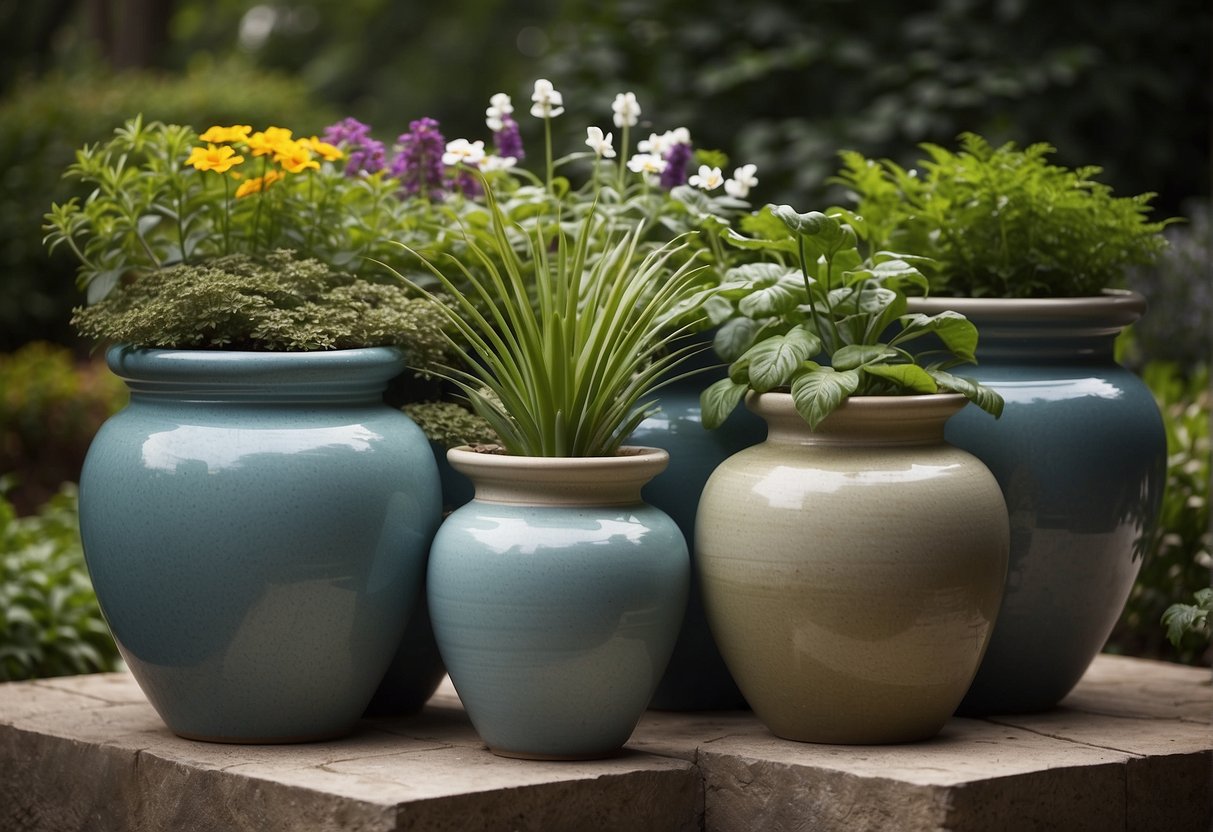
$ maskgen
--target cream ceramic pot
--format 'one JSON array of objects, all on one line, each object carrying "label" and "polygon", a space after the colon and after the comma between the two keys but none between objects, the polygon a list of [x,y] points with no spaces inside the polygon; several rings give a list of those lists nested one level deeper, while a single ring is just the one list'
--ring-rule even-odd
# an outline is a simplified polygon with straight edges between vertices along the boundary
[{"label": "cream ceramic pot", "polygon": [[699,508],[696,535],[708,620],[728,667],[758,717],[778,736],[799,741],[866,744],[921,740],[937,734],[964,696],[985,651],[1002,596],[1010,541],[1005,503],[995,478],[977,458],[943,442],[944,422],[967,403],[958,395],[853,398],[811,432],[785,392],[749,396],[746,404],[769,423],[768,440],[726,459],[707,481]]}]

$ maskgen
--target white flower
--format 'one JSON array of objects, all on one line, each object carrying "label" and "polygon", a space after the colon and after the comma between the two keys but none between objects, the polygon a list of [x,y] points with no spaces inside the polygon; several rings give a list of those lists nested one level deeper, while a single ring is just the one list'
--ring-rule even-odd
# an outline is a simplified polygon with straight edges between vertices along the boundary
[{"label": "white flower", "polygon": [[446,151],[441,159],[444,165],[451,166],[461,163],[477,166],[485,154],[483,141],[469,142],[465,139],[456,139],[446,144]]},{"label": "white flower", "polygon": [[706,165],[701,165],[698,170],[698,173],[689,177],[688,184],[706,191],[714,190],[722,185],[724,180],[721,171],[719,167],[710,167]]},{"label": "white flower", "polygon": [[688,128],[683,127],[660,134],[653,133],[645,140],[640,141],[637,146],[639,152],[662,156],[674,145],[691,143],[689,132]]},{"label": "white flower", "polygon": [[586,145],[592,149],[599,158],[613,158],[617,155],[612,145],[613,134],[609,133],[604,135],[602,130],[594,125],[587,128],[587,134]]},{"label": "white flower", "polygon": [[514,110],[510,96],[505,93],[495,93],[490,100],[490,105],[486,110],[486,125],[494,132],[499,132],[503,127],[503,117],[512,114]]},{"label": "white flower", "polygon": [[478,164],[481,171],[488,173],[491,172],[505,170],[514,167],[518,160],[512,156],[487,155],[480,159]]},{"label": "white flower", "polygon": [[627,164],[628,169],[636,173],[653,174],[661,174],[665,169],[667,165],[666,161],[657,155],[646,153],[639,153],[632,156],[629,160]]},{"label": "white flower", "polygon": [[559,116],[564,112],[562,94],[553,88],[552,83],[546,79],[539,79],[535,81],[532,97],[533,104],[530,111],[532,116],[540,118],[547,118]]},{"label": "white flower", "polygon": [[733,177],[724,183],[726,194],[736,198],[743,199],[747,197],[750,190],[758,184],[758,180],[755,175],[757,166],[753,164],[747,164],[734,170]]},{"label": "white flower", "polygon": [[638,123],[641,110],[634,93],[630,92],[617,94],[612,105],[614,123],[616,127],[632,127]]}]

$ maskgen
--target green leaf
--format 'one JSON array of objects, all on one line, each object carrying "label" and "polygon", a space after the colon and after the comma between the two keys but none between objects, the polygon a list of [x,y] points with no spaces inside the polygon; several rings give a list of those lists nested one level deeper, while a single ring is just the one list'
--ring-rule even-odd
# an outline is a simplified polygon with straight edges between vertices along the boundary
[{"label": "green leaf", "polygon": [[968,399],[982,409],[997,418],[1001,416],[1004,405],[1004,401],[1001,395],[995,391],[967,377],[957,376],[939,369],[928,369],[927,371],[941,389],[963,394]]},{"label": "green leaf", "polygon": [[913,364],[868,364],[861,369],[868,374],[889,380],[901,387],[916,393],[930,394],[938,392],[938,385],[936,381],[928,371],[921,367]]},{"label": "green leaf", "polygon": [[824,367],[808,362],[808,371],[797,375],[791,386],[791,393],[795,407],[812,429],[816,428],[825,418],[842,404],[858,387],[860,380],[858,371],[854,370],[839,372],[829,367]]},{"label": "green leaf", "polygon": [[800,213],[787,204],[769,206],[772,215],[778,219],[794,234],[812,237],[821,234],[826,231],[832,221],[837,226],[837,220],[832,220],[823,213],[815,211]]},{"label": "green leaf", "polygon": [[978,334],[975,325],[961,314],[948,310],[933,316],[916,313],[900,317],[903,329],[890,343],[899,344],[929,334],[935,335],[956,358],[968,363],[975,363]]},{"label": "green leaf", "polygon": [[806,299],[805,286],[802,278],[797,271],[775,267],[780,271],[773,273],[768,273],[760,279],[754,281],[750,293],[740,298],[738,305],[739,311],[748,317],[755,318],[782,314],[795,308]]},{"label": "green leaf", "polygon": [[726,377],[714,383],[701,393],[700,400],[702,425],[708,429],[714,429],[723,424],[738,404],[748,388],[746,384],[736,383]]},{"label": "green leaf", "polygon": [[760,323],[748,318],[735,318],[722,325],[715,335],[713,347],[716,352],[723,360],[731,362],[736,360],[752,346],[761,327]]},{"label": "green leaf", "polygon": [[774,335],[756,343],[741,357],[749,362],[749,381],[754,390],[761,393],[790,384],[793,373],[801,363],[808,360],[821,349],[821,339],[801,324],[783,335]]},{"label": "green leaf", "polygon": [[712,326],[719,326],[732,318],[736,311],[733,303],[717,294],[713,294],[705,300],[701,306],[702,311]]},{"label": "green leaf", "polygon": [[845,346],[837,350],[832,356],[831,363],[836,370],[843,371],[857,368],[863,365],[893,357],[899,353],[891,349],[885,344],[875,344],[869,345],[855,344]]}]

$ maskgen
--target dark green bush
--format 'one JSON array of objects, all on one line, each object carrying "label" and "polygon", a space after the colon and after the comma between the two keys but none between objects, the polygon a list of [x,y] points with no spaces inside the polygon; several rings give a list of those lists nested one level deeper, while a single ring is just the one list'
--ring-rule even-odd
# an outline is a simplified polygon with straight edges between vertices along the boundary
[{"label": "dark green bush", "polygon": [[42,219],[52,202],[63,202],[79,192],[60,178],[81,145],[107,140],[116,126],[139,112],[149,120],[210,125],[240,122],[258,124],[290,123],[298,132],[317,132],[332,120],[330,112],[312,103],[300,81],[237,62],[198,66],[182,78],[148,73],[98,74],[76,77],[57,75],[19,85],[0,104],[0,283],[6,302],[0,305],[0,350],[11,350],[28,341],[42,339],[71,344],[70,310],[81,298],[74,284],[75,262],[63,251],[49,258],[42,244]]},{"label": "dark green bush", "polygon": [[0,495],[0,682],[112,670],[118,665],[119,654],[103,618],[85,567],[79,534],[75,486],[68,484],[34,516],[18,517],[12,505]]},{"label": "dark green bush", "polygon": [[19,513],[29,513],[57,492],[62,481],[78,481],[81,464],[94,434],[104,420],[124,405],[128,395],[125,385],[108,371],[99,355],[87,361],[77,360],[69,348],[35,341],[10,354],[0,354],[0,472],[8,472],[11,486],[8,496]]}]

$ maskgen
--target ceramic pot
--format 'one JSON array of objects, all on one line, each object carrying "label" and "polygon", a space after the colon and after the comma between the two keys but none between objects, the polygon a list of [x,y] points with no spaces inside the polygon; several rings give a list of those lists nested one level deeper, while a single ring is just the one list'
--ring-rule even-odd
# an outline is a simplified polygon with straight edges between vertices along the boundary
[{"label": "ceramic pot", "polygon": [[131,403],[102,426],[87,455],[80,481],[80,521],[86,561],[104,614],[131,672],[170,729],[187,738],[229,742],[289,742],[335,737],[351,729],[371,698],[397,647],[420,590],[426,552],[440,517],[438,477],[426,438],[408,416],[382,403],[382,388],[404,368],[400,351],[386,348],[306,353],[143,350],[115,347],[107,355],[108,364],[131,388]]},{"label": "ceramic pot", "polygon": [[946,439],[980,457],[999,480],[1010,512],[1012,539],[1007,588],[990,648],[961,710],[968,714],[1039,711],[1054,706],[1073,688],[1110,635],[1132,588],[1159,507],[1165,481],[1166,437],[1160,414],[1148,387],[1113,359],[1113,343],[1118,332],[1144,314],[1145,300],[1135,293],[1110,292],[1101,297],[1021,300],[948,298],[912,299],[911,310],[932,314],[949,309],[963,313],[979,327],[978,365],[952,371],[976,378],[1002,394],[1007,404],[999,421],[972,407],[948,423]]},{"label": "ceramic pot", "polygon": [[928,738],[939,731],[964,696],[985,650],[1002,595],[1008,551],[1008,526],[1003,498],[992,475],[974,456],[943,443],[944,422],[967,403],[957,395],[852,398],[811,432],[786,392],[748,396],[746,404],[768,422],[768,440],[727,459],[708,480],[700,503],[696,542],[708,618],[724,658],[756,715],[779,737],[801,741],[856,744],[904,742]]},{"label": "ceramic pot", "polygon": [[718,363],[714,353],[707,351],[682,362],[674,372],[702,371],[675,381],[658,391],[659,412],[641,423],[628,440],[634,444],[661,448],[670,453],[670,466],[644,487],[642,495],[645,501],[671,515],[691,546],[691,583],[687,607],[671,659],[649,707],[678,711],[745,708],[746,704],[718,651],[704,613],[695,550],[693,544],[696,513],[704,484],[720,462],[739,451],[762,441],[767,431],[761,419],[743,408],[737,408],[720,427],[709,432],[701,424],[700,391],[725,374],[725,367],[706,368]]},{"label": "ceramic pot", "polygon": [[534,458],[482,453],[459,447],[448,452],[451,464],[474,481],[476,497],[447,518],[433,541],[428,570],[428,598],[436,638],[447,669],[472,722],[491,750],[499,755],[543,759],[581,759],[613,755],[627,741],[665,669],[685,607],[689,574],[687,548],[680,530],[666,514],[640,501],[641,487],[665,466],[668,454],[658,449],[626,449],[620,456],[595,458]]}]

